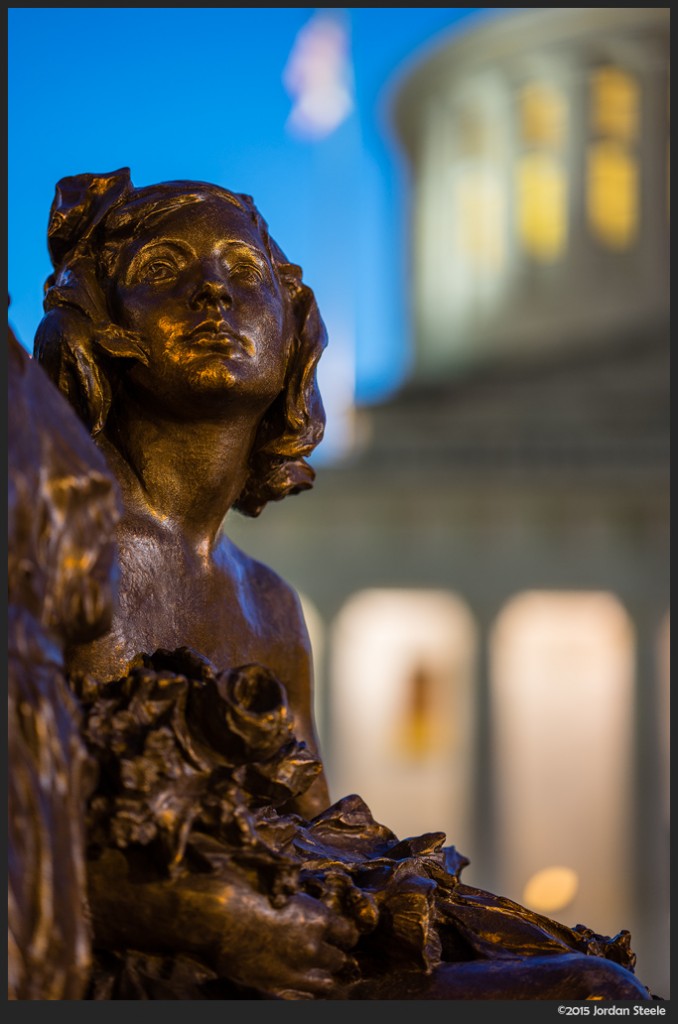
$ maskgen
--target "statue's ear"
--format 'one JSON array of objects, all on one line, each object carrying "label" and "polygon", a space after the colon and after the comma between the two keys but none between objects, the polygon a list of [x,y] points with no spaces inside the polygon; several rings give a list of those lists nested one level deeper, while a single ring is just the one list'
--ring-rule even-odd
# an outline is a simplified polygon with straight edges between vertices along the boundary
[{"label": "statue's ear", "polygon": [[114,358],[133,359],[148,367],[149,361],[148,356],[142,345],[141,338],[136,332],[124,330],[112,324],[96,332],[96,342],[98,347]]}]

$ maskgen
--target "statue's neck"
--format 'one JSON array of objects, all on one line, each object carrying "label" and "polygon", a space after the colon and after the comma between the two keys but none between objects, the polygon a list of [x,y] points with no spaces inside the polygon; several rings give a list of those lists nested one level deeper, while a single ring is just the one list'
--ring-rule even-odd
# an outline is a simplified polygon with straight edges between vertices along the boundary
[{"label": "statue's neck", "polygon": [[228,418],[216,420],[174,420],[130,402],[110,420],[98,442],[120,484],[126,516],[148,515],[172,531],[179,531],[197,552],[205,556],[212,550],[225,516],[243,489],[248,471],[248,461],[260,419],[248,411],[230,410]]}]

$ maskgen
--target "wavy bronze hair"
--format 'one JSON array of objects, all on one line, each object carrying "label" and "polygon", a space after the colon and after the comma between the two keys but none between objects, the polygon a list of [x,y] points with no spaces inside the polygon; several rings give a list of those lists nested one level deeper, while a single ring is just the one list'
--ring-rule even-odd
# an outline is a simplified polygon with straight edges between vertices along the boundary
[{"label": "wavy bronze hair", "polygon": [[328,340],[312,289],[303,283],[301,268],[289,262],[271,236],[251,197],[198,181],[173,181],[137,189],[131,183],[129,169],[125,168],[106,175],[84,174],[59,180],[49,217],[48,244],[54,271],[45,283],[44,316],[35,335],[34,354],[95,436],[103,430],[113,404],[124,387],[125,372],[133,360],[147,361],[137,335],[112,322],[109,297],[120,242],[140,223],[146,224],[177,206],[213,197],[237,206],[254,220],[290,309],[294,332],[285,385],[262,419],[249,461],[250,473],[234,507],[244,514],[256,517],[267,503],[311,487],[315,474],[306,459],[323,437],[325,417],[316,377],[317,363]]}]

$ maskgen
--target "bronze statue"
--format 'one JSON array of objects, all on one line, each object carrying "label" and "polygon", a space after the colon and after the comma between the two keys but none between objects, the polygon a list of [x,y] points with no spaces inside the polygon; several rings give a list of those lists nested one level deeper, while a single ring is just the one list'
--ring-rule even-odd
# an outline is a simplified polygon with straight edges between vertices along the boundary
[{"label": "bronze statue", "polygon": [[81,712],[65,681],[63,647],[69,641],[85,641],[110,627],[113,600],[114,527],[118,514],[116,485],[104,461],[70,407],[10,332],[8,359],[9,406],[8,489],[8,767],[8,992],[11,999],[78,999],[84,997],[91,970],[91,934],[85,898],[85,801],[91,785],[92,770],[81,735]]},{"label": "bronze statue", "polygon": [[438,833],[400,840],[354,795],[330,806],[313,725],[309,644],[297,599],[284,581],[234,547],[222,530],[229,508],[256,516],[266,503],[311,486],[314,473],[304,459],[322,437],[323,413],[314,372],[326,339],[313,294],[273,240],[250,198],[206,183],[177,181],[135,190],[126,169],[107,175],[82,175],[60,181],[50,217],[49,242],[53,264],[35,354],[84,420],[120,485],[124,510],[117,532],[120,555],[120,600],[107,635],[67,647],[70,680],[83,712],[82,732],[100,773],[87,809],[88,881],[96,958],[89,995],[94,998],[443,999],[651,998],[634,974],[628,932],[609,939],[579,925],[572,929],[460,881],[466,860]]},{"label": "bronze statue", "polygon": [[[119,604],[110,633],[87,647],[69,650],[69,664],[108,680],[124,671],[136,653],[189,645],[220,666],[261,661],[274,671],[285,686],[299,737],[317,750],[312,715],[309,641],[296,594],[273,572],[234,547],[220,527],[231,506],[255,517],[268,502],[310,486],[314,475],[305,458],[322,437],[324,416],[314,370],[327,339],[313,294],[270,237],[250,199],[207,184],[180,182],[134,190],[126,170],[105,176],[85,175],[60,182],[49,223],[49,245],[56,272],[45,297],[47,313],[36,334],[35,354],[80,413],[120,483],[125,511],[118,533],[121,579]],[[299,809],[308,814],[327,806],[327,787],[321,774]]]}]

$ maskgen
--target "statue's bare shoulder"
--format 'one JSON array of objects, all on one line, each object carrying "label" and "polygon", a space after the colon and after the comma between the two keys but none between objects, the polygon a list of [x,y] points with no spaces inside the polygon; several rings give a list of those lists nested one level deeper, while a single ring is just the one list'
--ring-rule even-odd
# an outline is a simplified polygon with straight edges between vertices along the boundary
[{"label": "statue's bare shoulder", "polygon": [[229,551],[233,566],[237,567],[239,576],[244,586],[251,590],[252,596],[267,603],[273,621],[278,622],[286,628],[298,626],[300,636],[307,645],[308,639],[298,592],[272,568],[248,554],[228,539]]},{"label": "statue's bare shoulder", "polygon": [[[314,725],[313,700],[313,676],[311,646],[299,596],[293,587],[268,566],[248,555],[224,535],[219,545],[220,557],[238,586],[241,608],[245,609],[264,644],[261,660],[276,673],[286,690],[290,709],[294,717],[297,735],[306,742],[312,751],[319,753],[318,742]],[[329,797],[324,771],[303,797],[303,805],[298,808],[310,818],[328,805]]]}]

